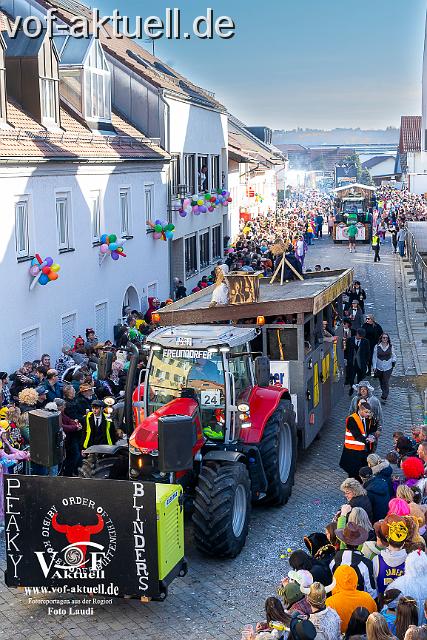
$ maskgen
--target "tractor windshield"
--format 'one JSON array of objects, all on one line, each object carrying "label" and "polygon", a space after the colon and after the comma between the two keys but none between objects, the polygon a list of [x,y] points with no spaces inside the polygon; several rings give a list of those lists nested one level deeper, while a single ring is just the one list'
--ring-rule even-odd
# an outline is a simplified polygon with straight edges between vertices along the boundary
[{"label": "tractor windshield", "polygon": [[153,352],[148,378],[148,395],[147,402],[149,415],[174,399],[181,397],[183,389],[193,389],[199,402],[204,433],[208,438],[219,440],[224,438],[225,432],[225,381],[222,355],[199,350],[187,350],[163,348]]}]

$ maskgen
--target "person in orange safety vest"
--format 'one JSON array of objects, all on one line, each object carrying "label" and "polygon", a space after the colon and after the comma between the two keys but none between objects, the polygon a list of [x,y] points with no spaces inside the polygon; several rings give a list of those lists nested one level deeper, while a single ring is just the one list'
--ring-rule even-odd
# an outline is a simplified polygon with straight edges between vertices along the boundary
[{"label": "person in orange safety vest", "polygon": [[356,412],[347,417],[345,435],[343,449],[339,465],[344,470],[348,473],[349,477],[353,477],[360,481],[358,473],[362,467],[367,466],[367,456],[375,450],[376,446],[377,438],[379,434],[377,422],[373,416],[371,408],[367,400],[361,399],[358,403],[358,408]]}]

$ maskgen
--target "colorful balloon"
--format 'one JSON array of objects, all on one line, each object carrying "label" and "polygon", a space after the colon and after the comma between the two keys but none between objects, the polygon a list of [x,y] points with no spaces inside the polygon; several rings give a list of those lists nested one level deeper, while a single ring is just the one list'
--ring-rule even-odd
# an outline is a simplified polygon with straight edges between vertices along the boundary
[{"label": "colorful balloon", "polygon": [[118,248],[118,244],[115,242],[111,242],[109,246],[110,251],[112,252],[116,252],[117,248]]},{"label": "colorful balloon", "polygon": [[36,265],[32,265],[29,270],[30,275],[35,277],[36,276],[39,274],[40,270],[38,266]]},{"label": "colorful balloon", "polygon": [[43,274],[48,275],[50,271],[50,266],[46,266],[41,269]]},{"label": "colorful balloon", "polygon": [[46,259],[45,257],[45,262],[48,267],[50,267],[53,263],[53,259],[51,257],[47,257]]},{"label": "colorful balloon", "polygon": [[162,233],[156,232],[154,232],[153,235],[154,239],[161,239],[162,237]]},{"label": "colorful balloon", "polygon": [[102,234],[100,238],[100,242],[103,244],[105,244],[107,240],[107,234]]},{"label": "colorful balloon", "polygon": [[112,243],[116,243],[117,239],[117,236],[114,234],[110,234],[108,237],[108,238],[110,242],[110,244]]},{"label": "colorful balloon", "polygon": [[51,269],[53,272],[57,272],[60,271],[60,265],[56,263],[54,263],[51,268]]},{"label": "colorful balloon", "polygon": [[165,232],[165,235],[168,240],[172,240],[173,239],[173,235],[172,231],[169,230]]},{"label": "colorful balloon", "polygon": [[181,209],[179,211],[179,215],[183,218],[185,218],[187,215],[187,211],[185,211]]},{"label": "colorful balloon", "polygon": [[109,249],[109,245],[105,243],[100,246],[100,250],[101,254],[105,254],[108,253]]},{"label": "colorful balloon", "polygon": [[111,252],[111,258],[116,261],[117,260],[119,259],[119,255],[115,250]]},{"label": "colorful balloon", "polygon": [[51,271],[48,275],[48,277],[49,281],[53,281],[59,278],[58,273]]},{"label": "colorful balloon", "polygon": [[47,275],[42,273],[38,281],[40,285],[46,285],[49,281],[49,279]]}]

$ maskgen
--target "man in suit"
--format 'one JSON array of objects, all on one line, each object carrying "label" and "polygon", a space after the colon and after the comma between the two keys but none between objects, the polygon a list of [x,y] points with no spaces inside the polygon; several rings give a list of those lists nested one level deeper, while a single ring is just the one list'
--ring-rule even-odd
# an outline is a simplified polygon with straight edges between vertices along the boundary
[{"label": "man in suit", "polygon": [[369,341],[365,338],[366,334],[364,329],[358,328],[355,336],[353,336],[346,341],[346,351],[347,373],[346,379],[350,385],[349,395],[353,395],[353,385],[356,377],[358,384],[362,381],[366,375],[367,370],[370,357],[370,348]]},{"label": "man in suit", "polygon": [[86,414],[85,426],[82,435],[82,449],[84,450],[94,445],[110,445],[115,444],[118,439],[118,436],[114,427],[110,419],[103,413],[104,403],[98,400],[93,400],[91,406],[91,411]]}]

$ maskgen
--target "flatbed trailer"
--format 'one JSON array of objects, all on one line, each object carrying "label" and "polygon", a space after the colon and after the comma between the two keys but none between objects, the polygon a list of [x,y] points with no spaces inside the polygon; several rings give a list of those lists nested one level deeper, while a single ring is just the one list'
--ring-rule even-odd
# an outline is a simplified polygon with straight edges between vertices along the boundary
[{"label": "flatbed trailer", "polygon": [[[228,274],[231,304],[211,306],[212,286],[178,301],[160,310],[160,326],[171,326],[214,323],[253,326],[259,327],[258,335],[251,343],[252,350],[270,357],[271,383],[280,385],[289,389],[297,417],[297,424],[301,444],[304,449],[310,445],[330,415],[334,400],[342,393],[344,360],[341,321],[343,314],[343,295],[353,282],[353,269],[343,269],[305,274],[304,280],[270,284],[270,279],[242,274]],[[247,300],[233,303],[233,288],[240,278],[239,290],[240,300],[245,297],[245,281]],[[324,320],[329,328],[334,327],[335,338],[324,337],[323,326]],[[252,285],[255,278],[257,282],[255,297]]]}]

